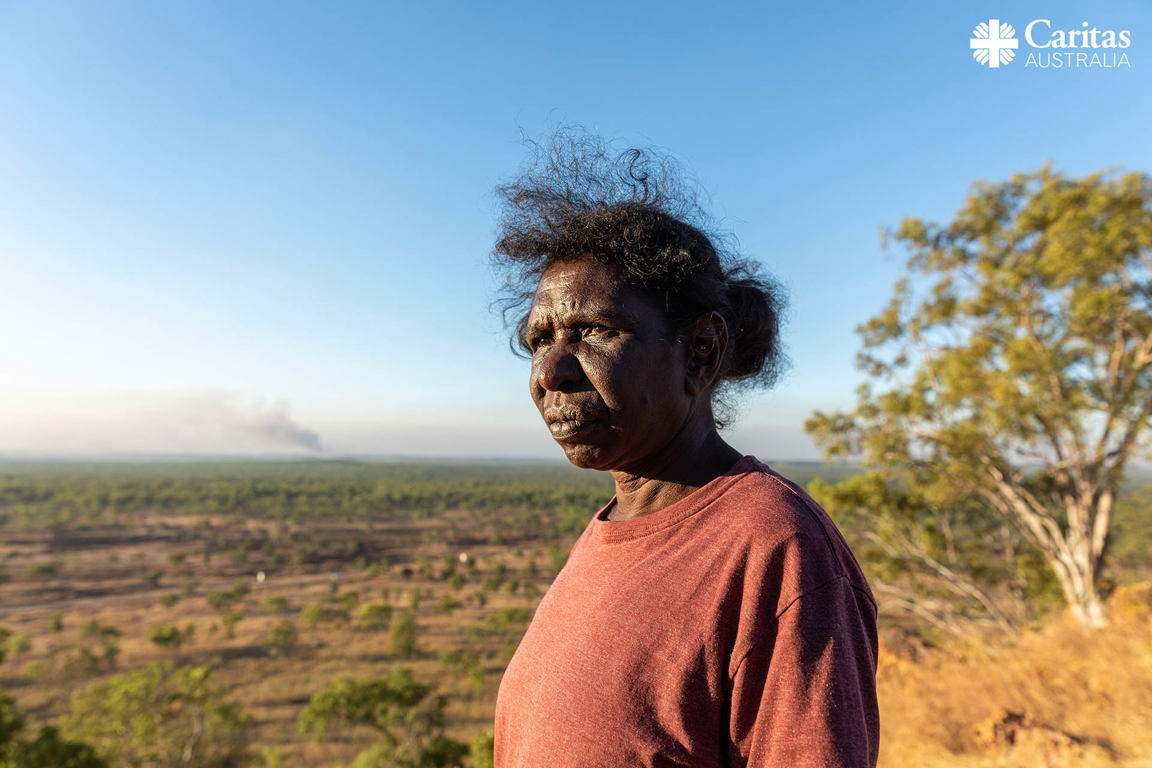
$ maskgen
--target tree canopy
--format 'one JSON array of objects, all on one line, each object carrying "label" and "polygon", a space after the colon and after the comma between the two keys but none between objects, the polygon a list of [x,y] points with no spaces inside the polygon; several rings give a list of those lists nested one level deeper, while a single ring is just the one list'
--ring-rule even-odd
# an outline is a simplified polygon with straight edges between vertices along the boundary
[{"label": "tree canopy", "polygon": [[434,685],[418,682],[407,667],[396,667],[385,677],[367,681],[339,678],[326,689],[314,694],[298,720],[301,733],[310,733],[319,741],[333,725],[370,727],[376,731],[378,740],[359,754],[352,765],[356,768],[445,768],[459,765],[469,747],[444,736],[446,697],[434,694]]},{"label": "tree canopy", "polygon": [[[996,184],[977,183],[953,221],[943,224],[908,218],[888,237],[908,250],[907,276],[899,281],[886,308],[858,329],[864,342],[858,365],[875,381],[860,387],[857,408],[849,413],[815,413],[806,426],[828,455],[861,457],[895,493],[915,492],[920,530],[939,530],[941,515],[962,506],[969,518],[1010,522],[1018,535],[1044,557],[1074,615],[1084,624],[1097,626],[1106,622],[1100,582],[1116,495],[1126,466],[1141,447],[1152,413],[1152,179],[1142,173],[1099,173],[1076,179],[1046,168]],[[879,517],[890,516],[889,498],[872,498]]]},{"label": "tree canopy", "polygon": [[88,744],[62,739],[54,726],[41,726],[33,739],[27,738],[24,733],[26,726],[26,716],[7,695],[0,691],[0,768],[109,768]]},{"label": "tree canopy", "polygon": [[210,669],[203,667],[180,667],[164,664],[145,667],[88,686],[73,693],[71,713],[62,721],[62,730],[69,736],[91,744],[100,756],[110,763],[127,768],[143,768],[160,765],[194,768],[223,768],[241,763],[247,751],[247,733],[250,721],[237,705],[224,700],[222,690],[210,683]]}]

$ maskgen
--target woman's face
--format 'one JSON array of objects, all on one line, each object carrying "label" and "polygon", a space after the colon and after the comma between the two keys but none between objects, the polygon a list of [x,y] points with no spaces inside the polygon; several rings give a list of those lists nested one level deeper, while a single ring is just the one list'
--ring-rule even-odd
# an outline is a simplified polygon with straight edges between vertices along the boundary
[{"label": "woman's face", "polygon": [[663,312],[639,292],[627,285],[616,268],[589,257],[558,263],[546,270],[538,283],[525,328],[525,343],[532,353],[531,394],[554,438],[574,465],[588,468],[623,471],[640,474],[686,425],[692,400],[685,386],[688,357],[683,345],[673,337]]}]

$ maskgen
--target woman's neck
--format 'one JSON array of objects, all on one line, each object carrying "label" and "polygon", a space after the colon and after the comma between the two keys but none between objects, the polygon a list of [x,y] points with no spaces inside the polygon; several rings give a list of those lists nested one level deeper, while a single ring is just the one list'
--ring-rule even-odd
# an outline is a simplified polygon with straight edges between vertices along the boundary
[{"label": "woman's neck", "polygon": [[611,520],[625,520],[654,513],[681,500],[726,472],[741,458],[741,454],[725,442],[715,429],[711,429],[692,445],[682,445],[658,465],[638,472],[612,471],[616,487],[616,503],[607,517]]}]

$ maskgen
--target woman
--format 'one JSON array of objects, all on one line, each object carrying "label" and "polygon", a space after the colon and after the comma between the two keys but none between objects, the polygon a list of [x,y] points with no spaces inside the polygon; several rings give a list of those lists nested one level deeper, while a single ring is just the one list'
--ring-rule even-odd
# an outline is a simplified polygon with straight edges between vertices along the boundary
[{"label": "woman", "polygon": [[876,763],[879,727],[875,693],[875,604],[856,562],[830,519],[802,490],[726,443],[718,432],[715,404],[732,384],[771,384],[780,368],[778,291],[743,262],[720,254],[699,224],[701,214],[668,165],[637,149],[613,158],[596,141],[562,135],[521,179],[500,188],[507,207],[495,253],[528,310],[517,325],[517,339],[532,359],[530,392],[553,437],[576,466],[612,472],[617,495],[593,518],[543,601],[502,681],[495,720],[497,768],[660,766],[870,766]]}]

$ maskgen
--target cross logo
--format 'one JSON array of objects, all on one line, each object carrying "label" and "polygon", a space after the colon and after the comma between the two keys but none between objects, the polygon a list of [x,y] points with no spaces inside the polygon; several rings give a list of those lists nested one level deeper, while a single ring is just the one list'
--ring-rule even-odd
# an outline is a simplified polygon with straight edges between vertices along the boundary
[{"label": "cross logo", "polygon": [[981,23],[973,31],[973,36],[970,40],[970,47],[973,51],[973,56],[978,62],[991,68],[997,68],[1003,64],[1006,65],[1014,59],[1019,42],[1015,37],[1015,29],[1009,24],[996,19],[991,19],[986,23]]}]

